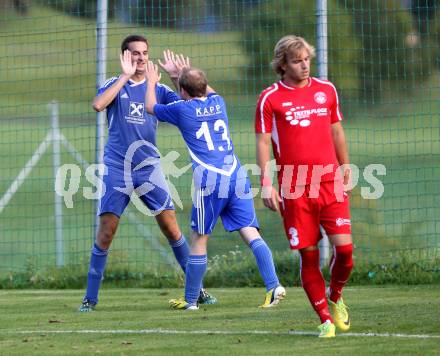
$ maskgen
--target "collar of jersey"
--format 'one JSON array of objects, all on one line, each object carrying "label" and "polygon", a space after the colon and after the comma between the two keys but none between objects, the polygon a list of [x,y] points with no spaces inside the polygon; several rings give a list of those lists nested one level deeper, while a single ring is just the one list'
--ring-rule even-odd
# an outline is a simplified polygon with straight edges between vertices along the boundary
[{"label": "collar of jersey", "polygon": [[189,100],[192,101],[196,101],[194,100],[202,101],[203,101],[203,102],[207,100],[209,98],[206,96],[204,97],[195,97]]},{"label": "collar of jersey", "polygon": [[237,160],[235,156],[236,155],[233,155],[233,159],[234,159],[231,167],[228,171],[223,169],[218,168],[214,166],[207,164],[200,160],[188,147],[188,150],[190,155],[195,162],[209,170],[213,171],[220,174],[228,176],[231,176],[237,166]]},{"label": "collar of jersey", "polygon": [[129,79],[130,86],[132,87],[140,85],[146,82],[146,81],[145,77],[144,79],[138,82],[135,81],[131,79]]},{"label": "collar of jersey", "polygon": [[283,87],[290,90],[299,90],[301,89],[310,87],[312,82],[312,78],[310,76],[308,79],[308,84],[305,86],[300,88],[294,87],[289,86],[282,82],[284,81],[280,80],[279,83],[282,87]]}]

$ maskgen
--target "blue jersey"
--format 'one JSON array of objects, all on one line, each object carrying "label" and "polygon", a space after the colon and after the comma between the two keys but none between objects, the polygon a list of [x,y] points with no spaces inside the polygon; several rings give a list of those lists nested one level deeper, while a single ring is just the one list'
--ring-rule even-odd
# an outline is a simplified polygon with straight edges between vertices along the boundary
[{"label": "blue jersey", "polygon": [[[136,82],[129,80],[119,92],[113,101],[107,108],[108,134],[108,139],[104,153],[104,164],[123,168],[125,156],[130,160],[133,168],[148,157],[159,159],[159,154],[156,148],[156,139],[157,119],[145,111],[146,79],[140,82]],[[159,83],[156,87],[156,94],[158,103],[167,104],[180,99],[181,98],[168,87]],[[114,77],[107,80],[104,84],[98,91],[98,96],[114,84],[118,79],[118,77]],[[133,151],[127,155],[127,151],[131,145]]]},{"label": "blue jersey", "polygon": [[181,100],[165,105],[158,104],[154,106],[154,113],[159,120],[168,122],[178,127],[187,145],[192,161],[194,173],[194,179],[197,186],[205,186],[215,184],[222,175],[230,181],[236,180],[240,165],[238,160],[234,153],[233,144],[230,137],[227,112],[225,103],[222,97],[216,93],[212,93],[203,99],[195,98],[186,101]]}]

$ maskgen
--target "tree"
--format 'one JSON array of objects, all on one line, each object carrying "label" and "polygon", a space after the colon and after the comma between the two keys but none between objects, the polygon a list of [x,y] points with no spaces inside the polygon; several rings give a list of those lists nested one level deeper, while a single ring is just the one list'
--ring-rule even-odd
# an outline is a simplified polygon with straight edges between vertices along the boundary
[{"label": "tree", "polygon": [[5,10],[10,9],[14,9],[18,14],[23,15],[27,14],[29,6],[30,0],[0,0],[0,8]]}]

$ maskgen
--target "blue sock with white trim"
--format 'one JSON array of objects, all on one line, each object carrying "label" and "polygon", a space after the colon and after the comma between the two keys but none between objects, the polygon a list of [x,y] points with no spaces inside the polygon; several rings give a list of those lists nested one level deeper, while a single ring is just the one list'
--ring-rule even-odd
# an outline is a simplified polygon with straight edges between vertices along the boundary
[{"label": "blue sock with white trim", "polygon": [[185,299],[188,303],[192,304],[196,304],[199,297],[202,281],[207,269],[207,254],[203,255],[189,255],[187,264],[186,268],[185,291]]},{"label": "blue sock with white trim", "polygon": [[93,303],[98,304],[98,294],[102,279],[107,260],[108,250],[102,249],[95,243],[91,251],[91,256],[88,275],[87,288],[86,293],[84,299],[87,299]]},{"label": "blue sock with white trim", "polygon": [[184,236],[185,235],[181,235],[180,239],[176,241],[172,240],[169,240],[169,243],[173,251],[175,257],[184,272],[186,271],[186,267],[190,250],[190,248]]},{"label": "blue sock with white trim", "polygon": [[262,238],[258,238],[252,241],[251,241],[249,245],[256,259],[256,260],[260,274],[263,280],[267,291],[268,291],[280,285],[275,269],[272,254],[269,248],[265,242]]}]

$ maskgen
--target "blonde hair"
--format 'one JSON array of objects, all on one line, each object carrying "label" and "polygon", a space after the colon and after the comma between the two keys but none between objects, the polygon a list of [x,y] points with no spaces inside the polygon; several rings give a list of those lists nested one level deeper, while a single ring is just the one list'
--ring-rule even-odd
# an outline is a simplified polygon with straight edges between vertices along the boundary
[{"label": "blonde hair", "polygon": [[315,57],[315,48],[311,45],[303,38],[298,36],[292,35],[288,35],[283,37],[279,40],[275,46],[274,51],[274,57],[271,63],[273,70],[282,77],[285,71],[281,68],[287,63],[287,56],[291,53],[295,54],[304,49],[308,51],[309,55],[311,58]]}]

